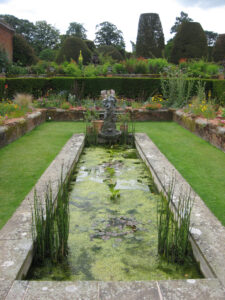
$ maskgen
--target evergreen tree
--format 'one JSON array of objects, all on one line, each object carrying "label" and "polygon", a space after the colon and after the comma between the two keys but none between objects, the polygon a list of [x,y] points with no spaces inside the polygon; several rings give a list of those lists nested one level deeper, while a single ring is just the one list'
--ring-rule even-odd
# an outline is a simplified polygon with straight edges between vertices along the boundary
[{"label": "evergreen tree", "polygon": [[220,34],[218,37],[216,42],[215,45],[213,53],[213,57],[215,62],[221,61],[225,60],[225,34]]},{"label": "evergreen tree", "polygon": [[206,36],[200,24],[196,22],[185,22],[180,25],[180,26],[178,31],[174,39],[174,42],[173,47],[171,53],[171,61],[174,63],[178,63],[181,58],[203,58],[207,56],[207,41]]},{"label": "evergreen tree", "polygon": [[153,57],[160,57],[162,56],[162,52],[164,48],[164,36],[159,15],[154,13],[146,13],[140,15],[139,21],[137,38],[136,47],[136,56],[139,57],[141,56],[146,58]]}]

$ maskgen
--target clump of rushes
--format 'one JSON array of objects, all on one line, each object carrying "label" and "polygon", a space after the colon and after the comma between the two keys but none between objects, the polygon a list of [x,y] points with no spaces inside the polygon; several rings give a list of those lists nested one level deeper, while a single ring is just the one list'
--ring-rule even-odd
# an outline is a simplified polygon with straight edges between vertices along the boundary
[{"label": "clump of rushes", "polygon": [[[176,210],[173,203],[173,199],[175,184],[174,178],[171,183],[169,188],[168,197],[165,197],[162,193],[159,202],[157,212],[158,234],[158,253],[162,256],[169,262],[183,264],[190,253],[191,249],[189,240],[190,224],[190,220],[191,212],[193,204],[193,198],[190,191],[186,195],[180,192],[177,208]],[[172,211],[175,210],[175,213]]]},{"label": "clump of rushes", "polygon": [[34,196],[34,208],[32,214],[32,219],[33,227],[32,234],[34,243],[35,251],[34,260],[39,263],[43,263],[46,258],[48,258],[54,263],[61,261],[67,256],[68,252],[69,219],[69,199],[66,185],[64,183],[63,185],[62,174],[59,183],[59,190],[56,204],[54,204],[54,200],[53,198],[51,184],[49,183],[46,188],[44,204],[38,196],[35,189]]}]

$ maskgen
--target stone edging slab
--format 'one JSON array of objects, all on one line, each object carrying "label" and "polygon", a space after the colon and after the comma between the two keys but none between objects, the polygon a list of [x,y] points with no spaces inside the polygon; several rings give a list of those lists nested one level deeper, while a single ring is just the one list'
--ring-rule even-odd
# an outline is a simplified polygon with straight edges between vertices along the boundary
[{"label": "stone edging slab", "polygon": [[225,228],[211,212],[206,206],[200,197],[195,193],[187,182],[167,159],[159,150],[146,134],[138,133],[135,136],[135,141],[137,149],[140,155],[150,169],[155,182],[159,190],[168,191],[172,176],[176,177],[176,184],[174,192],[174,198],[175,206],[178,201],[180,191],[188,193],[190,189],[195,198],[191,216],[191,223],[192,227],[191,232],[191,242],[196,260],[200,262],[200,266],[203,273],[207,278],[218,278],[225,287]]}]

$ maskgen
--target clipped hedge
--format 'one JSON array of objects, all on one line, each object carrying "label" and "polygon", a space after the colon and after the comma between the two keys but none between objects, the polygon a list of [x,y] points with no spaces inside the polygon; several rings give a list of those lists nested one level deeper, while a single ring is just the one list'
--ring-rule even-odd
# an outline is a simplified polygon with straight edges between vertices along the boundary
[{"label": "clipped hedge", "polygon": [[[101,90],[107,89],[114,89],[117,95],[123,97],[145,99],[150,96],[161,92],[160,79],[156,78],[135,78],[113,77],[80,78],[68,77],[53,77],[51,78],[14,78],[0,79],[0,96],[1,98],[5,97],[5,84],[8,84],[7,93],[7,97],[12,98],[17,93],[28,93],[33,94],[34,97],[40,97],[41,95],[45,95],[48,89],[52,89],[56,93],[66,90],[77,95],[81,98],[89,97],[96,98],[100,96]],[[225,105],[225,80],[209,79],[202,80],[206,83],[206,94],[210,90],[212,94],[212,98],[214,97],[218,99],[218,103]],[[198,79],[193,79],[197,83]]]}]

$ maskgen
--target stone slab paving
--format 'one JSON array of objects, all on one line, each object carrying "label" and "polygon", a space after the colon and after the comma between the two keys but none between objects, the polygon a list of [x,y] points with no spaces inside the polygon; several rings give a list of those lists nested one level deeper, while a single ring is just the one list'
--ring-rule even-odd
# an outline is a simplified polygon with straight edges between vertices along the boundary
[{"label": "stone slab paving", "polygon": [[174,199],[175,205],[177,204],[181,190],[184,194],[192,190],[192,197],[195,197],[191,217],[191,240],[197,261],[200,261],[200,266],[204,275],[209,278],[214,277],[219,279],[221,283],[225,286],[225,228],[211,212],[206,206],[200,197],[196,194],[194,192],[186,181],[175,168],[159,150],[146,134],[138,133],[135,136],[136,146],[140,155],[149,167],[150,168],[155,181],[159,189],[162,190],[168,191],[171,181],[172,176],[175,176],[176,180],[176,184],[174,192]]},{"label": "stone slab paving", "polygon": [[15,281],[5,298],[0,298],[7,300],[41,300],[45,299],[60,300],[76,300],[80,299],[87,300],[144,300],[180,300],[185,299],[189,300],[193,299],[204,300],[225,300],[225,293],[220,283],[217,279],[207,279],[193,280],[188,280],[149,281],[117,282],[78,281],[74,282],[32,281]]}]

